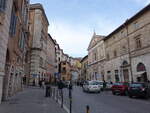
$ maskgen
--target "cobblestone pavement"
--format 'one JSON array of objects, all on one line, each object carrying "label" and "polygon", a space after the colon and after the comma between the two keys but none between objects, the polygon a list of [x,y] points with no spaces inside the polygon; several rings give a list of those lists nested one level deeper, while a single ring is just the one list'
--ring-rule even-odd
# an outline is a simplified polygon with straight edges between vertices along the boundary
[{"label": "cobblestone pavement", "polygon": [[64,111],[65,110],[61,108],[59,104],[55,102],[52,98],[48,98],[44,97],[45,93],[44,89],[42,89],[34,87],[29,87],[31,88],[25,88],[23,92],[18,93],[16,96],[12,97],[9,101],[5,102],[4,101],[1,105],[0,103],[0,113],[67,113]]}]

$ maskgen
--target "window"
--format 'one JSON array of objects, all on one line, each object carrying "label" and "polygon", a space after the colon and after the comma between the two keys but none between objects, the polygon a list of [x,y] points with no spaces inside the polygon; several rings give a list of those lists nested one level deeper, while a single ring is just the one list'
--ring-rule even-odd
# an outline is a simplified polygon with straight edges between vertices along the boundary
[{"label": "window", "polygon": [[62,69],[63,74],[64,73],[66,73],[66,68],[64,66]]},{"label": "window", "polygon": [[17,17],[15,13],[15,9],[13,8],[12,7],[11,19],[10,23],[10,27],[9,31],[10,35],[13,35],[11,36],[15,35],[16,31]]},{"label": "window", "polygon": [[113,40],[114,39],[117,37],[113,36]]},{"label": "window", "polygon": [[136,45],[137,50],[138,49],[142,47],[141,40],[139,37],[135,39]]},{"label": "window", "polygon": [[110,58],[109,54],[105,55],[107,56],[107,60],[111,59]]},{"label": "window", "polygon": [[107,71],[108,74],[112,73],[110,72],[112,71]]},{"label": "window", "polygon": [[94,53],[94,60],[97,60],[97,55],[98,54]]},{"label": "window", "polygon": [[6,7],[6,0],[0,0],[0,11],[4,11]]},{"label": "window", "polygon": [[121,31],[121,37],[125,36],[124,35],[124,31]]},{"label": "window", "polygon": [[117,57],[117,52],[118,51],[114,50],[114,57]]},{"label": "window", "polygon": [[40,67],[44,66],[43,65],[43,60],[40,56]]},{"label": "window", "polygon": [[107,71],[107,80],[110,81],[111,81],[111,71]]},{"label": "window", "polygon": [[19,48],[22,50],[24,50],[25,44],[25,36],[23,32],[21,32],[20,35],[19,44]]},{"label": "window", "polygon": [[125,45],[123,46],[122,47],[122,51],[125,52],[127,51],[125,50],[127,50]]},{"label": "window", "polygon": [[119,82],[119,76],[118,72],[120,71],[116,70],[115,71],[115,78],[116,82]]},{"label": "window", "polygon": [[126,33],[123,29],[120,34],[122,38],[126,37]]},{"label": "window", "polygon": [[139,26],[138,22],[136,22],[133,24],[134,28],[135,29],[139,28]]},{"label": "window", "polygon": [[144,64],[143,63],[139,63],[137,66],[137,72],[145,71],[146,69]]}]

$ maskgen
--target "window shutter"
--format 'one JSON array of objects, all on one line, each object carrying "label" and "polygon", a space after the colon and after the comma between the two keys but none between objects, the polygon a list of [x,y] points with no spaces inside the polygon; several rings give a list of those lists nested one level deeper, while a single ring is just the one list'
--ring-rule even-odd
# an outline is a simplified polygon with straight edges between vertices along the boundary
[{"label": "window shutter", "polygon": [[6,0],[0,0],[0,11],[4,11],[6,7]]},{"label": "window shutter", "polygon": [[17,18],[17,17],[14,12],[14,16],[13,29],[13,35],[15,35],[16,31]]}]

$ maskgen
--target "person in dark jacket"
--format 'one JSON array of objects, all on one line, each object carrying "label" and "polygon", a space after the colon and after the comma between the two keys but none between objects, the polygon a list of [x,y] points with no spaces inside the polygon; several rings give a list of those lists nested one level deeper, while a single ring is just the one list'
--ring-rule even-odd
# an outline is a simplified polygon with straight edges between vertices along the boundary
[{"label": "person in dark jacket", "polygon": [[45,83],[46,87],[45,97],[50,97],[51,95],[51,85],[47,82]]},{"label": "person in dark jacket", "polygon": [[63,84],[62,80],[59,80],[57,84],[58,85],[58,89],[63,89],[64,87],[64,82]]}]

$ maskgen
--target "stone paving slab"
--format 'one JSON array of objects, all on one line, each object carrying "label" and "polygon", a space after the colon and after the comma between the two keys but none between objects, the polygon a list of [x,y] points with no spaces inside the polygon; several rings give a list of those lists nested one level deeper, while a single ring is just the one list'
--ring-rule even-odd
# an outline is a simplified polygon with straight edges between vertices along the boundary
[{"label": "stone paving slab", "polygon": [[0,113],[66,113],[64,109],[61,108],[59,104],[55,102],[52,98],[48,98],[44,97],[45,95],[45,90],[43,89],[38,88],[34,87],[30,88],[25,88],[23,92],[18,93],[17,95],[13,97],[9,100],[6,102],[2,102],[4,103],[0,104]]}]

